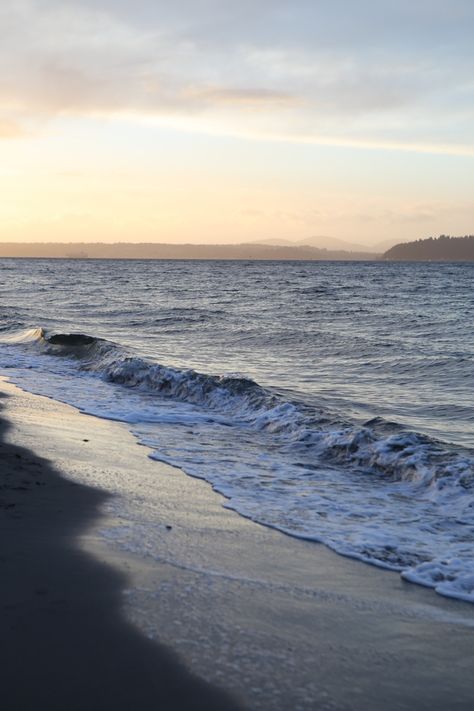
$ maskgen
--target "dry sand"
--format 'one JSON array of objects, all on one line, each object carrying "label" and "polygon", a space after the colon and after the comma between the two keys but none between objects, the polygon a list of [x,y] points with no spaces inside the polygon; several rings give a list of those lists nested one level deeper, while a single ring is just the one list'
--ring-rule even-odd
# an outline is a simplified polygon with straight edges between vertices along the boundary
[{"label": "dry sand", "polygon": [[336,555],[321,545],[302,542],[255,524],[222,507],[223,501],[207,484],[149,459],[123,425],[85,416],[68,406],[23,392],[3,381],[0,499],[1,625],[2,629],[0,707],[6,711],[186,709],[281,709],[466,711],[474,706],[474,605],[442,599],[432,591],[402,582],[398,576]]}]

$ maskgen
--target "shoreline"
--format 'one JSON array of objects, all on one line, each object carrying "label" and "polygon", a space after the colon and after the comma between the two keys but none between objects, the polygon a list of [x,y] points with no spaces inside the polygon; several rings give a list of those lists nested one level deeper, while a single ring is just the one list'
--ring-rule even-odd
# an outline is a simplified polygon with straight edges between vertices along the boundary
[{"label": "shoreline", "polygon": [[[2,573],[0,600],[2,639],[0,662],[2,673],[1,707],[8,711],[98,711],[165,708],[194,711],[230,709],[238,711],[239,707],[228,695],[193,675],[168,647],[148,639],[121,614],[121,599],[126,580],[124,572],[91,554],[88,547],[76,544],[100,515],[99,510],[110,494],[63,477],[53,462],[17,442],[18,432],[5,415],[5,410],[10,411],[11,388],[2,383],[1,387],[0,452],[2,471],[0,498],[0,558]],[[32,400],[20,397],[24,404]]]},{"label": "shoreline", "polygon": [[[91,634],[102,648],[98,668],[108,656],[123,664],[118,634],[150,669],[170,663],[169,677],[180,681],[167,692],[166,709],[234,709],[229,693],[246,709],[319,709],[369,711],[408,709],[470,709],[474,700],[474,683],[471,678],[473,605],[441,598],[432,590],[404,582],[398,575],[340,556],[319,544],[298,540],[259,525],[222,506],[224,500],[208,484],[151,459],[122,424],[83,415],[70,406],[25,392],[1,379],[3,414],[10,426],[3,433],[2,462],[8,449],[8,466],[4,468],[2,497],[8,507],[1,508],[4,548],[2,555],[8,594],[2,596],[3,628],[10,628],[2,668],[17,663],[10,676],[27,700],[5,708],[108,709],[100,697],[101,680],[98,670],[90,670]],[[52,665],[63,663],[60,651],[67,652],[68,664],[81,667],[82,686],[53,677],[63,701],[38,703],[38,690]],[[124,683],[111,661],[107,663],[111,708],[125,708]],[[31,630],[41,638],[57,635],[54,660],[43,660],[31,642]],[[134,708],[152,708],[168,685],[165,677],[148,687],[142,703],[134,699]],[[43,473],[39,484],[24,484],[34,469]],[[138,678],[128,682],[128,694],[138,690]],[[187,683],[193,689],[185,699],[178,696]],[[50,584],[38,583],[40,574],[49,576]],[[104,610],[110,610],[109,625],[104,628]],[[85,705],[85,688],[89,688],[89,705]]]}]

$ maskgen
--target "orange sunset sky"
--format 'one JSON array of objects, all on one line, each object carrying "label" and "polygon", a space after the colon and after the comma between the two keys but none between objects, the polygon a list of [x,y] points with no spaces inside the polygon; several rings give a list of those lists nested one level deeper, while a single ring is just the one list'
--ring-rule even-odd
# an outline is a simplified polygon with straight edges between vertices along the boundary
[{"label": "orange sunset sky", "polygon": [[386,239],[410,239],[442,233],[461,234],[474,232],[474,54],[472,50],[474,3],[470,1],[407,0],[337,0],[183,1],[174,3],[150,0],[2,0],[0,11],[0,241],[148,241],[225,243],[275,238],[296,239],[322,234],[370,245]]}]

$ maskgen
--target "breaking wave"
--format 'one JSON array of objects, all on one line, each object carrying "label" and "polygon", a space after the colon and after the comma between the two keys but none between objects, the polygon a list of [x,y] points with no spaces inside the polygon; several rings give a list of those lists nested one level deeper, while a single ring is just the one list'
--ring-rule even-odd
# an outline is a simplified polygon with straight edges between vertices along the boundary
[{"label": "breaking wave", "polygon": [[[445,595],[474,601],[474,452],[447,444],[376,417],[365,422],[342,421],[327,411],[301,401],[296,394],[265,388],[241,374],[213,375],[164,365],[145,358],[110,341],[80,333],[57,333],[40,328],[2,333],[3,366],[11,368],[12,380],[27,388],[69,402],[87,412],[130,422],[139,440],[153,448],[154,457],[181,467],[192,475],[204,478],[229,499],[229,506],[247,516],[295,536],[323,542],[340,553],[401,572],[407,580],[430,586]],[[73,379],[76,387],[64,387]]]}]

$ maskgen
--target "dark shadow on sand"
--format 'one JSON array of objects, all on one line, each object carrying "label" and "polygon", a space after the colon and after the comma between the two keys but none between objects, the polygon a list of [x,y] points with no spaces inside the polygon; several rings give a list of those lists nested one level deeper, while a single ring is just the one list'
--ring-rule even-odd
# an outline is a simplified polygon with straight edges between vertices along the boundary
[{"label": "dark shadow on sand", "polygon": [[67,481],[47,462],[26,449],[11,446],[3,441],[8,424],[0,421],[0,707],[5,711],[142,711],[237,711],[238,705],[224,693],[192,675],[167,648],[146,638],[122,617],[120,595],[127,582],[125,576],[75,547],[75,538],[98,514],[98,508],[106,498],[106,493]]}]

